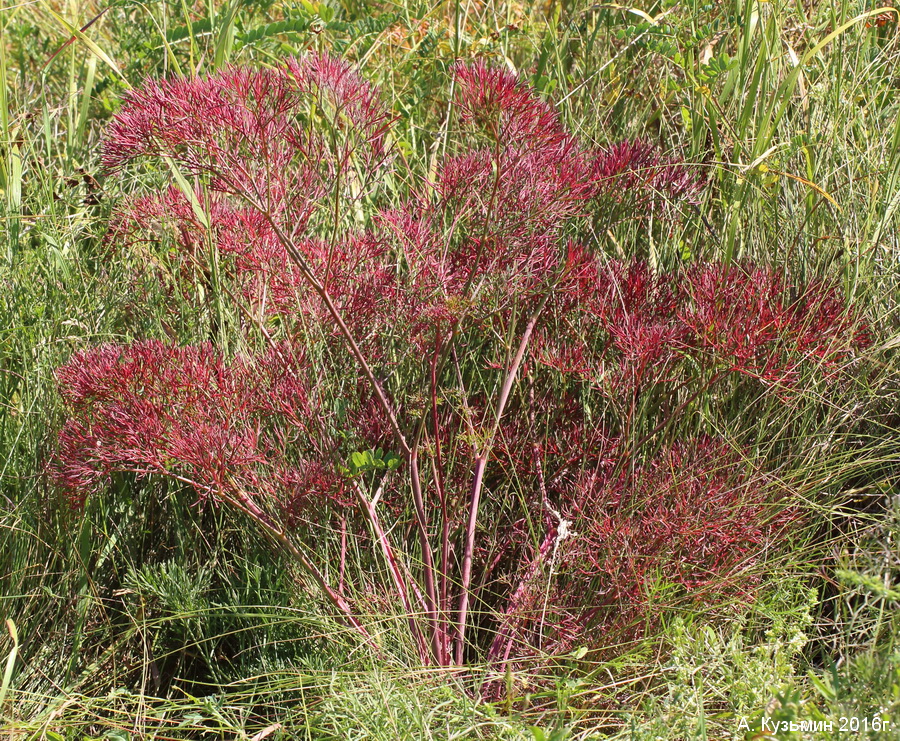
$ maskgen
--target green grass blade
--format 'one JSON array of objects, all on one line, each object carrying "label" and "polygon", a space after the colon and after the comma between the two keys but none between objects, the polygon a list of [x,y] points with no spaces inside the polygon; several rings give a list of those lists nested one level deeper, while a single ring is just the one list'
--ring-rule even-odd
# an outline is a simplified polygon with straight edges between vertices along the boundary
[{"label": "green grass blade", "polygon": [[16,626],[12,619],[6,619],[6,625],[13,642],[13,647],[7,659],[2,682],[0,685],[0,709],[2,709],[3,704],[9,689],[11,682],[19,647],[18,635]]},{"label": "green grass blade", "polygon": [[216,45],[214,56],[214,64],[216,69],[222,67],[226,62],[230,55],[234,36],[235,20],[239,9],[243,0],[233,0],[225,17],[223,18]]},{"label": "green grass blade", "polygon": [[98,58],[102,61],[128,86],[130,86],[120,69],[112,57],[91,39],[82,31],[68,22],[54,10],[48,6],[44,6],[47,11],[71,36],[80,41]]}]

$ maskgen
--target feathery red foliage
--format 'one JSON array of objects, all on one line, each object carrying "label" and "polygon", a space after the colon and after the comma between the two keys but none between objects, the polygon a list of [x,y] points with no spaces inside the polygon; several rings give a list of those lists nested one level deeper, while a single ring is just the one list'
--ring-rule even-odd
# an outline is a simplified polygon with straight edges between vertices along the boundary
[{"label": "feathery red foliage", "polygon": [[114,473],[128,472],[143,476],[155,474],[174,478],[193,487],[199,499],[216,498],[226,491],[257,497],[260,506],[299,506],[298,498],[338,497],[343,485],[338,473],[322,464],[328,453],[311,446],[313,410],[304,376],[309,371],[304,360],[286,345],[280,345],[255,360],[239,357],[227,363],[211,345],[179,348],[147,340],[125,347],[109,345],[78,353],[56,372],[59,386],[70,415],[59,436],[59,448],[52,473],[78,505],[87,493]]},{"label": "feathery red foliage", "polygon": [[[557,309],[565,316],[571,332],[539,338],[537,360],[560,370],[574,372],[608,390],[609,395],[630,394],[650,386],[686,380],[685,360],[690,359],[690,367],[721,375],[736,374],[758,379],[786,390],[796,383],[801,369],[807,365],[829,374],[869,343],[867,332],[858,315],[839,298],[836,287],[818,279],[801,286],[771,269],[743,264],[697,263],[681,273],[655,275],[646,261],[614,261],[601,268],[593,257],[580,252],[572,256],[574,277],[560,286]],[[597,369],[603,367],[606,371],[598,378]]]},{"label": "feathery red foliage", "polygon": [[[606,261],[572,235],[590,233],[591,219],[615,209],[646,212],[656,202],[696,204],[702,181],[689,168],[640,140],[593,151],[567,132],[555,110],[512,73],[480,63],[454,66],[456,102],[464,140],[437,161],[433,182],[411,185],[406,202],[359,217],[388,162],[391,118],[376,89],[340,60],[312,53],[275,69],[230,68],[204,79],[152,82],[130,93],[107,131],[103,163],[114,170],[139,157],[163,159],[197,180],[193,199],[176,188],[128,202],[111,224],[109,243],[171,238],[181,278],[223,267],[229,295],[238,297],[271,346],[267,353],[229,358],[211,345],[178,348],[151,341],[78,352],[56,375],[70,417],[60,433],[53,475],[77,504],[117,471],[176,479],[206,498],[238,506],[287,543],[282,526],[300,526],[311,513],[357,505],[383,558],[393,591],[409,615],[410,633],[423,661],[464,662],[470,594],[497,609],[500,628],[488,656],[497,662],[538,650],[568,651],[577,644],[597,647],[615,632],[653,623],[648,593],[665,587],[680,599],[729,600],[752,586],[752,564],[796,514],[773,499],[758,463],[708,437],[668,446],[646,461],[632,425],[639,395],[658,394],[659,424],[678,420],[677,391],[701,393],[721,377],[748,377],[785,389],[802,382],[804,367],[819,375],[835,373],[868,338],[836,289],[822,281],[799,285],[774,270],[749,264],[698,263],[661,275],[645,261]],[[328,586],[325,572],[295,552],[346,620],[369,638],[343,597]],[[415,544],[406,527],[384,528],[379,513],[414,519]],[[497,522],[480,527],[481,494],[489,489]],[[528,545],[521,503],[544,534]],[[472,581],[473,562],[483,569],[483,585]]]},{"label": "feathery red foliage", "polygon": [[322,208],[335,180],[347,170],[351,157],[358,157],[370,171],[378,167],[385,157],[385,138],[391,121],[374,88],[344,63],[329,56],[312,54],[288,62],[284,68],[259,70],[235,66],[204,79],[150,80],[126,94],[125,104],[107,129],[103,154],[104,167],[113,170],[140,156],[170,158],[190,174],[209,178],[210,189],[244,198],[267,216],[278,219],[290,233],[302,232],[315,210]]},{"label": "feathery red foliage", "polygon": [[703,437],[674,444],[641,466],[626,470],[614,465],[619,453],[614,442],[590,473],[583,473],[564,499],[563,516],[568,519],[551,524],[542,543],[526,563],[490,652],[495,660],[521,660],[536,648],[551,656],[563,655],[581,646],[596,650],[638,638],[652,625],[654,614],[667,607],[753,601],[759,573],[754,567],[799,516],[798,510],[776,504],[765,475],[741,453],[719,440]]},{"label": "feathery red foliage", "polygon": [[[829,369],[851,357],[852,351],[866,346],[868,338],[858,319],[837,296],[836,287],[817,280],[800,287],[774,271],[745,263],[737,265],[702,265],[689,270],[682,287],[678,318],[689,331],[686,344],[693,354],[729,371],[779,384],[789,384],[796,379],[800,366],[808,361]],[[791,292],[800,296],[796,299],[790,299]]]}]

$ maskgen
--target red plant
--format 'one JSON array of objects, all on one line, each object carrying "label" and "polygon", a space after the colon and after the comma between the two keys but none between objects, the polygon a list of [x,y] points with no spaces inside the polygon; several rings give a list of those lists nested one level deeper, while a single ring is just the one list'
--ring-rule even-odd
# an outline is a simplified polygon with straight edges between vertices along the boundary
[{"label": "red plant", "polygon": [[283,477],[292,480],[291,467],[304,464],[303,453],[318,460],[326,453],[309,445],[316,440],[309,425],[315,411],[307,395],[306,362],[284,344],[253,360],[239,357],[228,362],[210,345],[178,348],[152,340],[123,347],[108,345],[77,354],[56,372],[63,398],[72,415],[59,435],[60,450],[54,475],[76,496],[81,496],[113,473],[126,471],[142,475],[161,474],[191,483],[200,497],[219,496],[224,489],[260,499],[260,507],[269,505],[274,484]]},{"label": "red plant", "polygon": [[[689,331],[687,345],[696,357],[702,357],[718,367],[776,384],[791,384],[802,365],[809,362],[832,368],[850,357],[853,350],[867,345],[867,336],[858,319],[837,296],[836,288],[818,280],[799,287],[772,270],[748,265],[713,265],[699,266],[690,270],[683,285],[679,319]],[[798,299],[788,300],[791,292],[800,294]]]},{"label": "red plant", "polygon": [[[741,451],[732,449],[722,441],[704,437],[675,444],[642,465],[627,469],[614,465],[622,452],[614,442],[589,473],[583,473],[564,499],[539,547],[525,563],[490,651],[491,658],[505,666],[510,660],[520,661],[537,650],[553,657],[568,653],[582,644],[597,648],[635,639],[653,623],[654,613],[664,606],[752,601],[758,572],[753,566],[780,540],[799,514],[796,509],[777,504],[765,475]],[[648,600],[653,592],[663,596]]]},{"label": "red plant", "polygon": [[[411,186],[406,202],[368,215],[368,230],[356,226],[389,163],[389,117],[374,88],[338,59],[314,54],[270,70],[229,69],[206,79],[148,83],[130,94],[108,130],[103,161],[115,169],[142,155],[164,160],[178,173],[196,176],[196,190],[180,187],[129,202],[112,222],[110,243],[170,236],[185,266],[211,274],[214,264],[230,276],[226,288],[249,316],[269,351],[233,357],[211,345],[178,348],[151,341],[78,353],[57,374],[69,418],[60,434],[53,474],[77,504],[117,472],[178,480],[206,499],[240,509],[310,572],[342,618],[373,643],[361,617],[326,576],[328,569],[297,544],[310,511],[359,511],[371,534],[422,661],[446,665],[466,662],[474,602],[498,610],[491,660],[506,660],[513,644],[568,646],[608,618],[586,591],[601,583],[605,603],[638,610],[641,592],[656,578],[691,593],[715,596],[721,584],[737,584],[741,565],[756,557],[770,513],[757,477],[740,473],[739,461],[717,442],[677,446],[626,475],[613,464],[638,458],[627,415],[588,411],[588,404],[615,410],[654,392],[672,397],[660,425],[672,417],[676,392],[692,384],[696,395],[727,373],[778,383],[798,382],[800,365],[834,370],[863,339],[835,290],[819,283],[801,287],[796,302],[784,298],[797,287],[774,272],[743,265],[698,264],[677,276],[656,274],[646,262],[604,262],[572,237],[611,198],[643,208],[650,198],[694,202],[700,187],[688,168],[638,141],[592,152],[565,130],[554,110],[514,76],[481,63],[453,69],[464,140],[439,162],[433,182]],[[522,500],[539,532],[536,545],[524,545]],[[384,527],[382,518],[410,515],[415,529]],[[548,561],[562,580],[540,594]],[[498,521],[484,526],[483,499]]]},{"label": "red plant", "polygon": [[598,195],[621,199],[626,196],[647,200],[663,196],[678,202],[696,203],[700,188],[700,181],[677,161],[663,157],[653,146],[639,140],[618,143],[601,152],[592,163],[592,177]]},{"label": "red plant", "polygon": [[[869,343],[867,332],[859,317],[838,296],[836,287],[820,280],[798,285],[772,269],[745,264],[697,263],[682,273],[655,275],[646,261],[612,262],[601,268],[594,257],[578,252],[577,278],[561,285],[555,301],[570,326],[588,327],[585,331],[542,338],[538,360],[561,370],[575,371],[615,396],[684,383],[688,378],[685,361],[709,378],[720,378],[732,374],[758,379],[786,393],[797,381],[802,367],[813,367],[828,374]],[[575,364],[559,356],[563,353],[580,360]],[[597,368],[606,368],[606,373],[598,380]]]},{"label": "red plant", "polygon": [[[309,55],[278,69],[258,70],[236,67],[205,79],[162,81],[147,80],[141,87],[126,94],[126,105],[109,126],[103,158],[106,168],[117,169],[140,155],[167,158],[194,175],[211,177],[214,191],[240,196],[267,216],[289,219],[280,226],[301,233],[313,213],[321,207],[335,180],[344,175],[355,155],[372,171],[385,159],[385,136],[391,120],[373,88],[343,63],[324,55]],[[328,135],[340,131],[340,137]]]}]

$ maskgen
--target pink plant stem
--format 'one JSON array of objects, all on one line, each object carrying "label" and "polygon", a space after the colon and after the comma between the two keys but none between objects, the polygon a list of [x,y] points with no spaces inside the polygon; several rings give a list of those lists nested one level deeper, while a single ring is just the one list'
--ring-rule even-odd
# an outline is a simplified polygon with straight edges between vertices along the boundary
[{"label": "pink plant stem", "polygon": [[432,551],[427,531],[427,523],[421,484],[418,460],[418,443],[413,448],[409,461],[411,483],[415,509],[417,526],[424,565],[424,575],[427,605],[435,661],[439,664],[443,663],[441,632],[438,615],[434,574],[435,570]]},{"label": "pink plant stem", "polygon": [[467,618],[476,526],[484,473],[491,448],[533,332],[539,318],[551,295],[549,290],[543,297],[529,319],[501,390],[498,401],[493,429],[481,453],[476,456],[473,482],[470,497],[468,521],[466,531],[462,570],[462,589],[460,597],[455,648],[455,659],[457,666],[463,664]]},{"label": "pink plant stem", "polygon": [[[418,457],[418,453],[427,423],[427,415],[423,415],[417,427],[409,459],[411,484],[422,556],[428,613],[435,661],[440,665],[446,665],[450,662],[447,653],[447,633],[444,625],[442,607],[438,600],[434,560],[427,529],[428,523],[424,500]],[[443,498],[442,488],[439,482],[439,497],[442,503],[442,536],[447,538],[447,555],[445,560],[442,549],[442,572],[436,577],[446,579],[446,563],[449,559],[449,524],[447,519],[446,504]],[[436,414],[435,384],[436,368],[440,346],[440,341],[431,365],[431,386],[433,414]],[[436,443],[439,456],[439,439]],[[439,430],[435,427],[436,436]],[[436,415],[434,419],[437,425]]]},{"label": "pink plant stem", "polygon": [[346,516],[342,515],[341,520],[341,552],[339,570],[339,574],[338,593],[343,593],[346,563],[347,549],[347,525]]},{"label": "pink plant stem", "polygon": [[445,623],[446,616],[449,612],[448,595],[448,577],[450,546],[450,528],[448,506],[443,476],[443,465],[441,449],[440,430],[437,403],[437,366],[440,343],[438,343],[431,365],[431,399],[433,428],[435,443],[435,455],[433,459],[436,486],[441,511],[440,568],[438,575],[439,581],[438,610],[441,621],[441,636],[443,659],[442,663],[447,664],[449,647],[447,643],[448,632]]},{"label": "pink plant stem", "polygon": [[[443,658],[443,665],[449,664],[450,658],[450,647],[449,643],[450,631],[448,620],[449,612],[449,578],[450,542],[450,522],[445,490],[441,481],[442,473],[441,468],[436,468],[435,475],[439,481],[440,493],[441,521],[441,564],[438,576],[440,580],[439,589],[439,615],[441,622],[441,634]],[[438,460],[434,467],[440,464]]]},{"label": "pink plant stem", "polygon": [[473,483],[470,496],[469,513],[462,570],[462,589],[458,611],[457,635],[455,643],[455,661],[457,665],[462,666],[468,606],[475,532],[482,482],[487,459],[486,455],[480,455],[476,460]]},{"label": "pink plant stem", "polygon": [[420,658],[424,662],[428,662],[429,650],[419,628],[410,598],[406,580],[400,568],[389,540],[381,525],[374,505],[367,499],[359,486],[354,487],[358,501],[372,528],[383,554],[407,615],[411,633],[415,641]]},{"label": "pink plant stem", "polygon": [[[552,526],[548,531],[539,547],[537,555],[532,560],[513,594],[509,599],[503,626],[496,634],[488,653],[487,660],[489,665],[497,658],[505,640],[506,646],[500,671],[505,672],[507,661],[515,640],[514,631],[516,624],[515,617],[530,581],[542,566],[557,534],[556,526]],[[551,509],[545,484],[541,459],[541,447],[536,441],[532,446],[532,453],[536,470],[542,509]],[[536,429],[536,422],[533,377],[529,376],[529,418],[532,429]]]},{"label": "pink plant stem", "polygon": [[506,612],[506,623],[496,635],[489,650],[487,659],[489,664],[498,658],[505,642],[506,648],[503,655],[505,663],[514,640],[515,615],[523,598],[530,582],[546,560],[546,555],[550,550],[556,537],[555,528],[551,528],[540,545],[537,554],[522,577],[515,591],[509,600]]},{"label": "pink plant stem", "polygon": [[[235,488],[235,496],[230,496],[223,487],[217,492],[222,500],[243,512],[263,528],[264,533],[296,560],[316,582],[326,597],[345,619],[380,656],[381,651],[367,630],[358,619],[344,597],[331,587],[322,573],[292,541],[288,535],[255,503],[250,495],[239,489]],[[195,483],[176,476],[180,480],[196,487]],[[210,487],[199,487],[204,490]]]},{"label": "pink plant stem", "polygon": [[[557,535],[555,528],[551,528],[547,533],[536,554],[509,600],[504,617],[504,623],[495,636],[488,653],[487,660],[488,667],[499,661],[500,665],[497,671],[500,675],[505,674],[512,649],[516,642],[516,629],[521,622],[521,618],[517,619],[516,615],[522,602],[528,595],[528,588],[534,577],[542,567]],[[485,677],[480,692],[483,699],[488,701],[491,686],[495,684]]]},{"label": "pink plant stem", "polygon": [[[392,405],[355,340],[352,333],[346,324],[328,292],[313,274],[306,260],[293,243],[278,225],[269,211],[264,211],[260,209],[275,233],[278,239],[296,265],[311,288],[319,295],[343,336],[351,353],[359,364],[371,386],[380,405],[386,414],[397,441],[408,461],[412,455],[412,451],[401,429]],[[260,208],[254,204],[254,208]]]}]

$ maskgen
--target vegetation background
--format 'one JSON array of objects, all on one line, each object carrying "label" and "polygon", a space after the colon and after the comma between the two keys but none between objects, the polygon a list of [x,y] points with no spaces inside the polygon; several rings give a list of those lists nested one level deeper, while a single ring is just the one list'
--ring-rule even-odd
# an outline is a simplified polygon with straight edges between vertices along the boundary
[{"label": "vegetation background", "polygon": [[[834,721],[835,732],[801,734],[804,739],[839,736],[840,717],[866,719],[860,738],[900,738],[900,468],[900,320],[900,213],[900,42],[896,11],[857,0],[653,2],[637,7],[570,0],[528,3],[239,0],[76,2],[5,2],[0,14],[0,198],[0,615],[4,620],[0,726],[8,739],[179,738],[441,739],[750,738],[764,730],[761,719]],[[142,337],[191,339],[199,330],[185,306],[185,326],[168,326],[160,286],[142,270],[151,253],[110,253],[104,242],[110,211],[139,175],[109,178],[100,168],[100,135],[125,90],[149,76],[207,74],[230,63],[266,65],[309,49],[334,52],[354,62],[383,89],[398,119],[398,147],[409,161],[430,162],[444,142],[443,113],[453,61],[481,58],[517,71],[558,108],[571,132],[598,145],[641,136],[693,165],[709,182],[698,208],[672,222],[645,229],[624,222],[598,238],[611,254],[642,256],[663,267],[683,260],[748,257],[802,275],[837,275],[848,298],[863,307],[874,336],[865,360],[873,370],[833,398],[760,406],[738,395],[734,419],[773,437],[790,433],[799,453],[782,475],[807,510],[809,524],[787,555],[771,563],[751,606],[708,620],[701,614],[670,613],[659,638],[604,661],[559,656],[537,690],[510,671],[499,702],[476,702],[461,679],[412,664],[385,664],[363,654],[267,543],[231,512],[140,488],[107,492],[76,513],[49,488],[43,474],[62,415],[53,374],[77,349]]]}]

